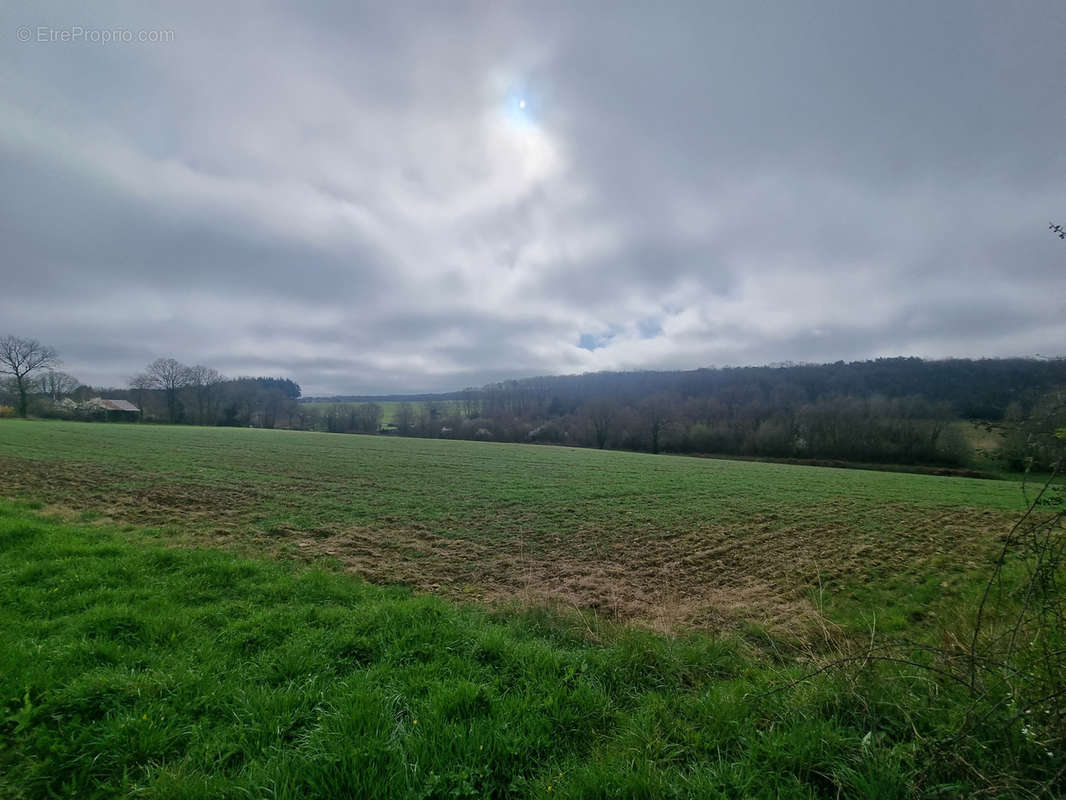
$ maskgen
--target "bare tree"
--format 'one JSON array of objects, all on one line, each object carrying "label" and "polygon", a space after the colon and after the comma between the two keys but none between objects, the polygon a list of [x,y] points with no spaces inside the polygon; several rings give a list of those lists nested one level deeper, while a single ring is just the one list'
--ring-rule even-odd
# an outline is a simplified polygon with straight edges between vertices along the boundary
[{"label": "bare tree", "polygon": [[477,416],[480,409],[479,394],[478,390],[474,388],[467,388],[462,390],[461,396],[462,408],[462,413],[466,418],[471,419]]},{"label": "bare tree", "polygon": [[415,419],[415,413],[411,404],[405,401],[398,405],[394,416],[395,424],[398,429],[400,434],[405,436],[410,434],[414,425]]},{"label": "bare tree", "polygon": [[147,369],[147,375],[151,381],[153,388],[162,389],[166,394],[169,422],[173,423],[177,421],[179,416],[179,405],[178,394],[181,389],[189,385],[190,379],[189,368],[172,358],[160,358],[150,364]]},{"label": "bare tree", "polygon": [[188,386],[192,388],[197,404],[197,423],[203,425],[208,417],[212,417],[217,398],[219,385],[226,379],[215,369],[201,365],[195,365],[187,369]]},{"label": "bare tree", "polygon": [[18,396],[16,383],[13,378],[0,378],[0,407],[11,407],[8,409],[4,409],[13,411],[17,406],[18,402]]},{"label": "bare tree", "polygon": [[585,404],[583,411],[585,416],[592,428],[595,443],[598,449],[604,449],[608,441],[612,426],[618,413],[618,405],[610,399],[595,399]]},{"label": "bare tree", "polygon": [[660,394],[646,399],[640,404],[639,411],[645,422],[649,433],[651,451],[655,454],[659,454],[662,431],[669,418],[671,406],[670,398]]},{"label": "bare tree", "polygon": [[65,372],[50,369],[37,379],[37,386],[39,391],[47,396],[54,402],[71,393],[80,385],[80,381]]},{"label": "bare tree", "polygon": [[353,420],[355,423],[355,428],[362,433],[376,433],[379,431],[383,414],[383,410],[381,406],[375,403],[366,403],[356,406],[353,410]]},{"label": "bare tree", "polygon": [[156,388],[156,382],[152,377],[144,373],[136,375],[129,379],[128,384],[131,390],[136,393],[138,407],[140,408],[141,418],[143,421],[145,413],[145,404],[147,397],[147,393]]},{"label": "bare tree", "polygon": [[18,394],[18,414],[25,418],[28,411],[27,393],[29,388],[29,379],[36,371],[60,364],[56,351],[34,339],[24,339],[10,335],[0,339],[0,374],[13,375]]}]

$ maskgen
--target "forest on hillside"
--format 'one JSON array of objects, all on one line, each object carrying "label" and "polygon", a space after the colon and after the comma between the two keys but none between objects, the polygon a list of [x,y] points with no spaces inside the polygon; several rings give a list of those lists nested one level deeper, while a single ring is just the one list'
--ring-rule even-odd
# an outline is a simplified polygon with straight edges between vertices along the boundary
[{"label": "forest on hillside", "polygon": [[226,377],[213,369],[159,358],[122,388],[92,388],[52,369],[37,376],[27,404],[31,415],[80,419],[111,419],[91,402],[96,397],[127,400],[136,405],[143,421],[184,424],[243,426],[554,444],[642,451],[960,467],[973,464],[974,446],[957,423],[960,419],[996,427],[1003,434],[994,455],[1009,470],[1052,463],[1058,449],[1052,432],[1061,422],[1059,388],[1066,386],[1066,359],[958,359],[931,361],[914,358],[885,358],[871,361],[714,368],[679,371],[608,372],[511,380],[450,393],[402,396],[302,398],[298,383],[283,377]]},{"label": "forest on hillside", "polygon": [[[1057,388],[1066,385],[1066,359],[958,359],[931,361],[914,358],[885,358],[867,361],[667,371],[611,372],[511,380],[453,393],[417,397],[333,397],[319,410],[321,427],[336,431],[368,430],[357,421],[373,417],[372,407],[384,402],[398,403],[389,429],[404,435],[554,443],[648,451],[960,466],[971,462],[973,447],[954,422],[965,420],[1006,426],[1000,453],[1007,468],[1022,468],[1026,441],[1046,441],[1057,417]],[[1036,462],[1051,458],[1052,444],[1037,450]]]}]

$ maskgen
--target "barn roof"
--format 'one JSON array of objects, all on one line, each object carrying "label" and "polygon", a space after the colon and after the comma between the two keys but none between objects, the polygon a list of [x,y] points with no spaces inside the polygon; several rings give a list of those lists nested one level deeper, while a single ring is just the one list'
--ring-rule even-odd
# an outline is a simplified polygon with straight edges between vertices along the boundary
[{"label": "barn roof", "polygon": [[93,402],[101,407],[108,410],[119,411],[138,412],[141,410],[127,400],[117,399],[112,399],[96,398]]}]

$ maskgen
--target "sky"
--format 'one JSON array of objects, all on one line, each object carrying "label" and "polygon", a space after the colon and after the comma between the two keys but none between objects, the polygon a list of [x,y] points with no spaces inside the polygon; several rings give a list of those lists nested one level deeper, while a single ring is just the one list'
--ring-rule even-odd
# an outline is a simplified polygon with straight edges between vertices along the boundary
[{"label": "sky", "polygon": [[66,371],[92,386],[120,386],[158,356],[215,367],[227,375],[279,375],[297,380],[306,395],[447,391],[509,378],[615,369],[668,369],[916,355],[928,358],[1066,354],[1066,245],[1047,230],[1050,221],[1066,223],[1066,2],[1043,2],[664,2],[174,3],[94,3],[0,3],[0,333],[38,339],[58,349]]}]

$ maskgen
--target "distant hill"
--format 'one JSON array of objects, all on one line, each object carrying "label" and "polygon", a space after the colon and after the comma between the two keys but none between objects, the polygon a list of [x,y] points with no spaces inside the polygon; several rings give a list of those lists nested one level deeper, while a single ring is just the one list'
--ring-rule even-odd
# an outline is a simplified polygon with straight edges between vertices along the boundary
[{"label": "distant hill", "polygon": [[910,357],[824,364],[786,364],[665,371],[605,372],[558,376],[542,376],[502,382],[450,393],[370,396],[360,395],[308,398],[303,400],[322,402],[400,402],[469,401],[542,406],[555,412],[570,411],[598,397],[631,404],[662,394],[677,399],[715,397],[729,403],[789,406],[842,396],[899,398],[921,396],[932,402],[949,404],[957,416],[967,419],[1000,420],[1012,402],[1026,409],[1050,389],[1066,384],[1066,359],[1041,359],[1027,358],[926,360]]}]

